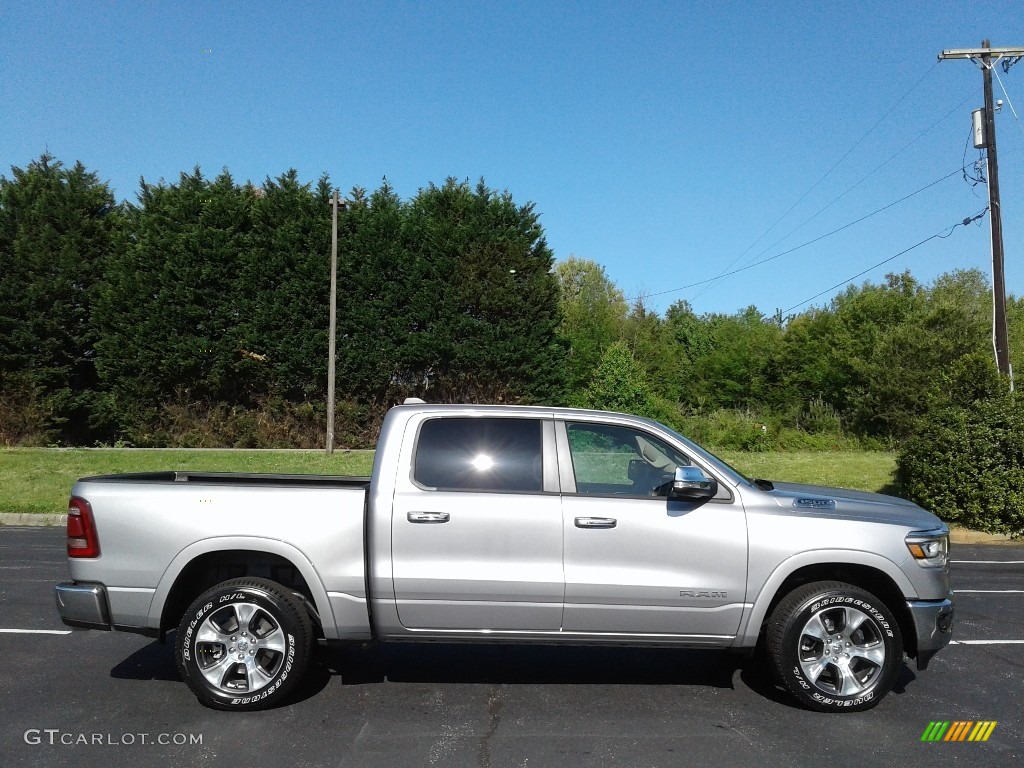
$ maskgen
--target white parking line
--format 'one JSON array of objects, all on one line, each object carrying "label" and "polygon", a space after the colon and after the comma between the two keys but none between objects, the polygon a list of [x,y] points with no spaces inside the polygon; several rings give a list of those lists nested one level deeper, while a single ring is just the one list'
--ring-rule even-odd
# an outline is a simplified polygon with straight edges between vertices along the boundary
[{"label": "white parking line", "polygon": [[0,633],[19,634],[40,634],[63,635],[67,635],[73,632],[70,630],[41,630],[19,629],[4,629],[0,628]]},{"label": "white parking line", "polygon": [[1024,640],[951,640],[950,645],[996,645],[1015,644],[1024,645]]},{"label": "white parking line", "polygon": [[1024,560],[1006,561],[1008,560],[950,560],[949,563],[970,564],[1024,564]]},{"label": "white parking line", "polygon": [[1024,590],[965,590],[957,589],[953,591],[956,594],[976,593],[987,594],[1024,594]]}]

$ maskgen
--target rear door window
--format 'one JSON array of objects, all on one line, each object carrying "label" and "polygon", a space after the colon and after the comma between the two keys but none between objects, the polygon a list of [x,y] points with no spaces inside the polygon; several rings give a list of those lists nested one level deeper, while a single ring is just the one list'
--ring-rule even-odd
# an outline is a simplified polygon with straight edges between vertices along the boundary
[{"label": "rear door window", "polygon": [[543,490],[542,434],[541,423],[538,419],[445,417],[427,420],[421,426],[416,449],[413,473],[414,480],[423,487],[442,490],[538,492]]}]

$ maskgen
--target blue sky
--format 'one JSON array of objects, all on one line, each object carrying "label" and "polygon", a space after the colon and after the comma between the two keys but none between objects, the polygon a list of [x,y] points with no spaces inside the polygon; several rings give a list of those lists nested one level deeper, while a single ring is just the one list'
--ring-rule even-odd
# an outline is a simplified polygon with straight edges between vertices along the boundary
[{"label": "blue sky", "polygon": [[[227,167],[238,181],[265,179],[294,167],[310,183],[326,171],[336,186],[375,189],[385,176],[403,198],[450,176],[509,190],[518,202],[534,201],[557,259],[575,255],[598,262],[628,297],[648,293],[648,305],[660,311],[683,298],[699,312],[731,313],[753,304],[766,314],[828,303],[835,285],[986,208],[987,189],[966,184],[956,169],[979,156],[968,142],[971,110],[982,105],[982,74],[970,61],[935,62],[942,48],[977,48],[985,37],[995,46],[1024,46],[1024,3],[946,0],[931,2],[703,2],[365,2],[322,3],[7,3],[0,15],[0,172],[26,165],[46,150],[68,164],[80,160],[123,197],[135,201],[139,178],[172,181],[198,164],[211,177]],[[1024,119],[1024,61],[995,82],[996,96],[1006,102],[997,119],[1008,291],[1024,295],[1024,130],[1009,105]],[[991,269],[987,216],[852,280],[882,282],[886,272],[908,269],[922,281],[957,268]],[[849,228],[785,255],[777,255],[849,224],[951,174],[946,180]],[[771,261],[715,283],[686,287],[776,255]]]}]

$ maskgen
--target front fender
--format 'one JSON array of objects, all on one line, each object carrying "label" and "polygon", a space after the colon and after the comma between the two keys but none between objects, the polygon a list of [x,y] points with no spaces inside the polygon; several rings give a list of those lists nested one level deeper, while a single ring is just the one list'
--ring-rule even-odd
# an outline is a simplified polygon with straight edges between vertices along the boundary
[{"label": "front fender", "polygon": [[[871,568],[890,578],[904,595],[915,595],[914,587],[906,575],[894,562],[880,555],[860,550],[838,549],[817,549],[798,553],[777,564],[763,583],[760,590],[752,600],[752,607],[741,624],[735,645],[740,648],[753,647],[757,642],[762,624],[775,597],[787,579],[799,570],[810,566],[825,567],[832,565],[839,567],[852,565]],[[756,586],[750,583],[747,594],[754,594]],[[895,611],[899,606],[890,606]]]}]

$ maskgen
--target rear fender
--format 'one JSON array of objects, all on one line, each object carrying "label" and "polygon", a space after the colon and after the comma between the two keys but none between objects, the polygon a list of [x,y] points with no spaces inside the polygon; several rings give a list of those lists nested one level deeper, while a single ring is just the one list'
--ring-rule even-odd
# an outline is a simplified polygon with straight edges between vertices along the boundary
[{"label": "rear fender", "polygon": [[326,639],[337,639],[336,622],[329,598],[320,578],[309,559],[297,548],[279,540],[259,537],[231,536],[204,539],[188,546],[176,555],[161,577],[152,599],[148,619],[150,628],[159,628],[163,611],[169,595],[178,578],[189,564],[202,555],[224,551],[247,551],[273,554],[286,559],[299,571],[310,590]]}]

